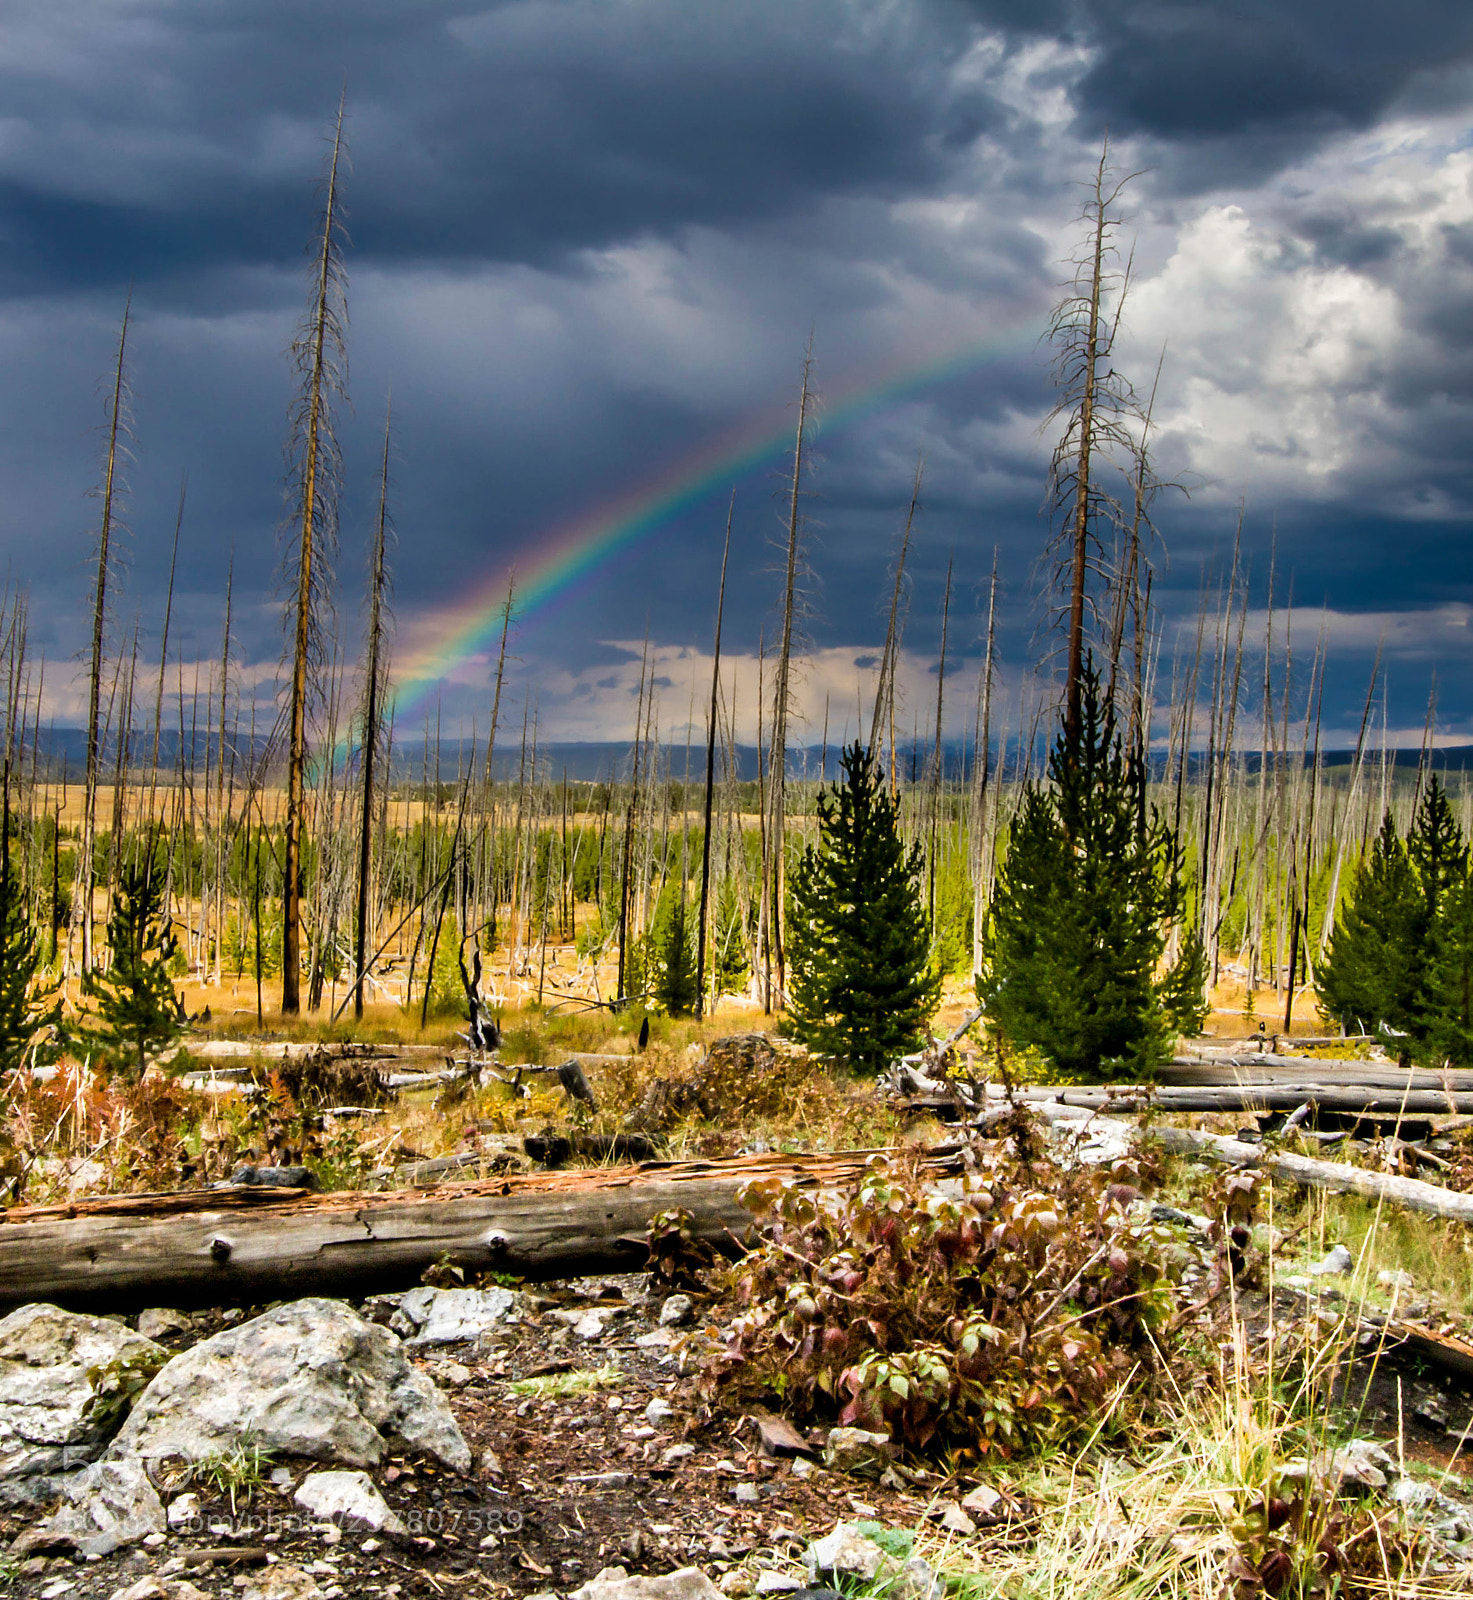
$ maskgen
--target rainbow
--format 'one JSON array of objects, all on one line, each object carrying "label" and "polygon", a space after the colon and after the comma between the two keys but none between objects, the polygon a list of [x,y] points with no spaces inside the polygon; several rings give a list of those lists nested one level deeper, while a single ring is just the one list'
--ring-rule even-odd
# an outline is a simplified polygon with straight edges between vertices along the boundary
[{"label": "rainbow", "polygon": [[[671,518],[788,449],[792,441],[791,404],[771,407],[713,438],[651,478],[526,540],[517,555],[479,582],[463,600],[417,618],[410,631],[422,641],[395,664],[394,716],[402,724],[417,718],[438,687],[469,666],[493,659],[498,647],[508,583],[515,576],[514,624],[521,624],[592,580],[605,564],[662,528]],[[1024,326],[983,342],[894,364],[881,373],[856,374],[822,397],[820,417],[824,431],[851,424],[904,398],[1037,342],[1038,329]]]}]

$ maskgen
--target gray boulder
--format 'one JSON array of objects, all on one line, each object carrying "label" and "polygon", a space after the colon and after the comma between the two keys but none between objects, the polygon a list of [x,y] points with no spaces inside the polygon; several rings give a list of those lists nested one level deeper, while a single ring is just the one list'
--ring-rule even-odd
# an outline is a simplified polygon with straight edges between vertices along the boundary
[{"label": "gray boulder", "polygon": [[83,1413],[93,1392],[87,1376],[89,1369],[106,1367],[117,1360],[143,1355],[164,1362],[167,1351],[116,1322],[39,1304],[23,1307],[0,1321],[0,1507],[49,1501],[60,1491],[61,1475],[94,1461],[107,1445],[108,1429]]},{"label": "gray boulder", "polygon": [[114,1456],[199,1458],[247,1443],[278,1453],[360,1467],[377,1466],[391,1449],[430,1456],[461,1472],[469,1470],[472,1456],[440,1390],[408,1362],[398,1338],[387,1329],[368,1322],[345,1303],[324,1299],[307,1299],[287,1304],[225,1331],[174,1357],[142,1396],[111,1448]]},{"label": "gray boulder", "polygon": [[142,1465],[134,1460],[107,1460],[94,1463],[68,1479],[60,1506],[49,1518],[24,1534],[11,1548],[17,1557],[33,1550],[68,1550],[87,1557],[103,1557],[126,1545],[137,1543],[153,1533],[164,1533],[166,1525],[164,1508]]}]

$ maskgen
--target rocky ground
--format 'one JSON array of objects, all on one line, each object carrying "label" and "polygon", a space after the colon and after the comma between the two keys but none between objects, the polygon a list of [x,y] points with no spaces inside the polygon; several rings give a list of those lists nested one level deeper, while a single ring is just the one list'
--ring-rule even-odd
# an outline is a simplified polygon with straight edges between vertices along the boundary
[{"label": "rocky ground", "polygon": [[[861,1477],[823,1465],[824,1436],[802,1441],[755,1419],[707,1418],[680,1375],[714,1336],[686,1297],[649,1297],[633,1275],[520,1293],[422,1290],[368,1302],[360,1310],[388,1351],[348,1349],[320,1302],[298,1303],[285,1342],[242,1314],[149,1312],[134,1320],[177,1357],[110,1446],[84,1416],[90,1367],[124,1364],[150,1343],[118,1322],[29,1307],[0,1324],[0,1454],[12,1592],[22,1596],[194,1600],[193,1592],[296,1599],[312,1595],[570,1592],[609,1565],[652,1575],[697,1564],[731,1592],[798,1587],[810,1536],[857,1517],[905,1527],[918,1523],[942,1486],[956,1499],[967,1487]],[[102,1454],[81,1482],[62,1468]],[[197,1364],[162,1394],[159,1386],[188,1360]],[[206,1446],[208,1473],[183,1465]],[[42,1514],[57,1491],[70,1496],[50,1518]],[[287,1361],[312,1374],[286,1378]]]},{"label": "rocky ground", "polygon": [[[0,1572],[14,1594],[46,1600],[197,1600],[202,1594],[290,1600],[366,1595],[572,1594],[605,1573],[581,1600],[698,1600],[715,1595],[773,1594],[880,1569],[898,1580],[901,1600],[940,1600],[930,1568],[891,1559],[848,1525],[914,1529],[931,1521],[961,1545],[1028,1507],[977,1481],[888,1469],[871,1436],[800,1436],[767,1414],[736,1419],[706,1412],[688,1376],[721,1332],[714,1308],[681,1296],[650,1295],[638,1275],[538,1288],[420,1289],[351,1306],[324,1300],[189,1316],[161,1309],[112,1320],[29,1306],[0,1323],[0,1519],[10,1552]],[[1457,1499],[1401,1474],[1399,1463],[1419,1458],[1460,1465],[1446,1430],[1466,1421],[1470,1400],[1456,1385],[1385,1367],[1365,1417],[1404,1431],[1389,1453],[1361,1452],[1345,1469],[1348,1480],[1442,1519],[1444,1537],[1473,1558],[1473,1513]],[[675,1585],[619,1585],[604,1569],[649,1579],[690,1569]],[[164,1360],[165,1364],[115,1432],[118,1414]]]}]

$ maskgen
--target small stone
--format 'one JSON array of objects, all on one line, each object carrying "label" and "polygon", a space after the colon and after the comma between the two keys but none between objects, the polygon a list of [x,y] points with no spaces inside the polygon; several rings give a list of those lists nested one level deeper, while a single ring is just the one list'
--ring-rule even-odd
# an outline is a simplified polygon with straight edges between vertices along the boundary
[{"label": "small stone", "polygon": [[721,1594],[732,1600],[741,1600],[752,1593],[753,1583],[750,1573],[739,1567],[726,1572],[718,1581],[717,1587]]},{"label": "small stone", "polygon": [[1354,1259],[1347,1247],[1338,1243],[1320,1261],[1310,1265],[1307,1270],[1311,1275],[1329,1275],[1350,1273],[1354,1266]]},{"label": "small stone", "polygon": [[694,1313],[694,1305],[690,1296],[683,1294],[672,1294],[663,1302],[659,1315],[659,1325],[667,1328],[681,1326],[692,1320]]},{"label": "small stone", "polygon": [[873,1580],[885,1566],[893,1573],[895,1565],[882,1549],[852,1524],[839,1522],[829,1534],[811,1544],[805,1552],[803,1559],[812,1583],[822,1579],[851,1578],[866,1582]]},{"label": "small stone", "polygon": [[688,1567],[660,1576],[630,1576],[622,1567],[603,1570],[593,1579],[570,1593],[569,1600],[716,1600],[721,1591],[698,1568]]},{"label": "small stone", "polygon": [[1378,1271],[1377,1280],[1381,1286],[1394,1289],[1411,1291],[1416,1288],[1416,1280],[1411,1274],[1403,1270],[1383,1270]]},{"label": "small stone", "polygon": [[406,1336],[406,1344],[417,1347],[477,1340],[508,1319],[517,1308],[519,1297],[516,1292],[499,1286],[483,1289],[443,1289],[426,1286],[412,1290],[401,1296],[388,1325],[395,1331]]},{"label": "small stone", "polygon": [[793,1476],[803,1480],[810,1477],[814,1469],[811,1461],[805,1457],[798,1457],[793,1460],[791,1470]]},{"label": "small stone", "polygon": [[168,1336],[182,1334],[192,1331],[194,1325],[191,1318],[179,1311],[165,1308],[149,1308],[139,1313],[137,1320],[137,1331],[142,1337],[154,1340]]},{"label": "small stone", "polygon": [[266,1567],[263,1572],[252,1576],[241,1591],[240,1600],[320,1600],[321,1591],[314,1578],[301,1568],[285,1563]]},{"label": "small stone", "polygon": [[653,1426],[657,1426],[671,1419],[674,1415],[674,1409],[667,1400],[661,1397],[656,1397],[649,1402],[644,1413],[647,1421]]},{"label": "small stone", "polygon": [[944,1530],[965,1537],[976,1533],[977,1525],[971,1516],[959,1505],[953,1503],[947,1505],[940,1519],[940,1525]]},{"label": "small stone", "polygon": [[1410,1510],[1422,1510],[1437,1501],[1437,1492],[1431,1484],[1408,1477],[1401,1479],[1390,1488],[1388,1499]]},{"label": "small stone", "polygon": [[679,1443],[670,1446],[662,1453],[661,1460],[662,1465],[672,1465],[688,1459],[696,1454],[696,1447],[688,1443]]},{"label": "small stone", "polygon": [[655,1348],[669,1348],[674,1342],[674,1337],[670,1330],[663,1328],[655,1328],[644,1334],[638,1336],[634,1341],[635,1347],[648,1349]]},{"label": "small stone", "polygon": [[757,1484],[749,1481],[744,1481],[736,1485],[733,1490],[733,1497],[738,1504],[757,1504],[759,1500],[759,1492]]},{"label": "small stone", "polygon": [[824,1451],[824,1464],[834,1470],[867,1475],[876,1475],[890,1462],[892,1452],[889,1434],[848,1427],[836,1427],[829,1431]]},{"label": "small stone", "polygon": [[892,1600],[945,1600],[946,1592],[945,1581],[920,1557],[912,1556],[906,1562],[891,1591]]},{"label": "small stone", "polygon": [[456,1390],[464,1388],[473,1381],[473,1375],[470,1369],[458,1362],[443,1362],[434,1369],[434,1377],[442,1386]]},{"label": "small stone", "polygon": [[493,1533],[487,1535],[480,1540],[478,1548],[485,1550],[493,1550],[499,1548],[500,1544],[500,1537]]},{"label": "small stone", "polygon": [[643,1530],[636,1527],[624,1536],[620,1544],[620,1552],[627,1558],[636,1563],[642,1562],[647,1552],[648,1541]]},{"label": "small stone", "polygon": [[363,1554],[371,1556],[383,1548],[382,1542],[375,1538],[371,1537],[364,1540],[360,1547]]},{"label": "small stone", "polygon": [[1398,1475],[1395,1462],[1386,1450],[1370,1440],[1360,1439],[1334,1450],[1311,1463],[1302,1457],[1285,1461],[1280,1470],[1281,1479],[1290,1482],[1303,1482],[1320,1477],[1326,1485],[1338,1492],[1357,1488],[1384,1489],[1390,1480]]},{"label": "small stone", "polygon": [[755,1593],[760,1596],[791,1593],[804,1588],[803,1581],[795,1576],[768,1569],[759,1573],[755,1587]]},{"label": "small stone", "polygon": [[1002,1493],[984,1484],[976,1487],[960,1501],[961,1508],[972,1516],[987,1524],[1001,1520],[1006,1516],[1007,1502]]},{"label": "small stone", "polygon": [[200,1517],[201,1509],[201,1502],[198,1494],[191,1491],[179,1494],[170,1503],[167,1509],[167,1520],[170,1530],[178,1530],[188,1526]]}]

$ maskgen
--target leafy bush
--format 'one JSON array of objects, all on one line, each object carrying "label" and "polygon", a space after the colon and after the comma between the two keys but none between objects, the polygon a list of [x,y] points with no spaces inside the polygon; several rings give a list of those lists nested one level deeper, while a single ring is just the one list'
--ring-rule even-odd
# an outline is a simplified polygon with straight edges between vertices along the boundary
[{"label": "leafy bush", "polygon": [[1197,1259],[1175,1230],[1128,1218],[1109,1174],[1065,1174],[1011,1156],[992,1170],[966,1179],[959,1194],[942,1193],[878,1158],[853,1193],[817,1196],[771,1178],[748,1186],[743,1201],[765,1221],[766,1241],[732,1270],[738,1299],[747,1309],[733,1324],[727,1349],[703,1375],[709,1395],[732,1407],[776,1400],[790,1416],[888,1431],[895,1442],[915,1451],[944,1449],[1009,1456],[1053,1448],[1096,1430],[1114,1430],[1145,1400],[1167,1345],[1182,1272]]}]

